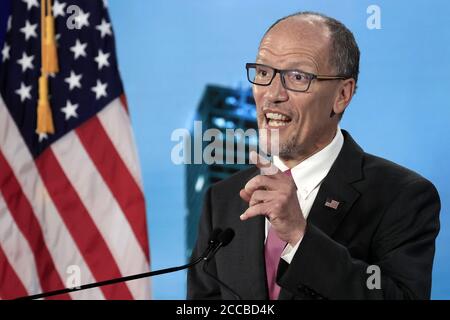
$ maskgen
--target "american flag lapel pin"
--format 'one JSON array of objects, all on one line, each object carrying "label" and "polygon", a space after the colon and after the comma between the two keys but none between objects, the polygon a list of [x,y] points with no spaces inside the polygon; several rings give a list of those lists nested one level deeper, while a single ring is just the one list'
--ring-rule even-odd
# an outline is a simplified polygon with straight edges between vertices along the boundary
[{"label": "american flag lapel pin", "polygon": [[329,198],[328,197],[325,203],[325,206],[331,208],[335,210],[337,210],[338,207],[340,203],[339,201]]}]

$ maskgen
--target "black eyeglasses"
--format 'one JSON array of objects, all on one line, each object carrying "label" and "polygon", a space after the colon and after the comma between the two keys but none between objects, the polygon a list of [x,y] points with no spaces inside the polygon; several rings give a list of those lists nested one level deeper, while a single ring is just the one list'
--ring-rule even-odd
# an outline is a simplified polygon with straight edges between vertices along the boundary
[{"label": "black eyeglasses", "polygon": [[246,63],[247,75],[248,81],[254,84],[264,86],[269,86],[278,72],[280,75],[282,84],[285,89],[297,92],[304,92],[308,90],[313,79],[316,79],[320,81],[348,79],[350,77],[341,76],[319,75],[309,73],[299,70],[291,69],[293,70],[280,70],[266,65],[254,63]]}]

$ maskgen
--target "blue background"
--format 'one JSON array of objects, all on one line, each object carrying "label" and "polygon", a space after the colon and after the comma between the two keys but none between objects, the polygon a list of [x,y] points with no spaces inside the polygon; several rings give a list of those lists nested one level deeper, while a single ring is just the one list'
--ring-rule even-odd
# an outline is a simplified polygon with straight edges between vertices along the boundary
[{"label": "blue background", "polygon": [[[311,10],[321,12],[341,20],[353,31],[361,51],[359,88],[342,121],[341,127],[347,129],[366,151],[389,159],[417,171],[435,184],[441,196],[441,231],[438,237],[433,276],[432,299],[450,299],[450,236],[448,210],[450,203],[450,171],[448,163],[450,156],[450,105],[448,95],[450,91],[450,30],[449,26],[450,2],[445,0],[372,1],[358,0],[264,0],[151,0],[109,0],[110,12],[116,37],[119,64],[127,95],[142,168],[147,205],[153,270],[185,263],[185,214],[184,167],[172,164],[170,154],[176,142],[170,140],[171,132],[178,128],[190,128],[194,113],[207,83],[234,87],[247,86],[244,70],[245,63],[254,61],[259,40],[268,26],[281,17],[300,10]],[[155,299],[183,299],[185,295],[185,272],[153,278],[153,294]],[[381,10],[381,30],[369,30],[366,25],[368,5],[377,4]]]}]

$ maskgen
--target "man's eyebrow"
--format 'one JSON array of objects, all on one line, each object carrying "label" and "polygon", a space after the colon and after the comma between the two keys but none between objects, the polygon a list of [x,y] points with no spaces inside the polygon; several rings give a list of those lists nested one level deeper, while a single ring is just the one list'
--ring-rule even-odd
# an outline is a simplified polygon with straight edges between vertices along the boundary
[{"label": "man's eyebrow", "polygon": [[304,71],[313,71],[317,68],[316,67],[313,63],[305,61],[297,61],[287,64],[286,69],[292,69]]},{"label": "man's eyebrow", "polygon": [[[290,62],[287,63],[285,67],[279,69],[288,70],[297,70],[306,72],[310,73],[314,73],[318,72],[317,66],[313,62],[306,59],[301,59],[300,57],[300,59]],[[257,63],[270,66],[275,68],[277,67],[273,63],[269,63],[268,61],[261,57],[257,56],[256,59],[256,63]]]},{"label": "man's eyebrow", "polygon": [[[313,68],[315,67],[314,64],[310,63],[300,62],[302,61],[297,61],[288,64],[282,69],[291,70],[300,70],[305,71],[305,69],[309,68]],[[256,63],[262,64],[275,67],[272,64],[268,63],[262,59],[257,58],[256,61]]]}]

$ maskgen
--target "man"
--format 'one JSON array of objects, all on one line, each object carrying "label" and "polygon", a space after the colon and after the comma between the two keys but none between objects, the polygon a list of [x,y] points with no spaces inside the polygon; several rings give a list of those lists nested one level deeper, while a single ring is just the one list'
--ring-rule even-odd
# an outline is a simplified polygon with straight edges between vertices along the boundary
[{"label": "man", "polygon": [[[236,232],[233,241],[217,253],[207,269],[244,299],[429,299],[436,237],[439,231],[440,200],[437,191],[431,183],[416,173],[386,160],[365,153],[345,130],[340,130],[338,123],[356,90],[359,65],[359,50],[352,34],[344,25],[334,19],[316,13],[302,12],[281,19],[271,26],[262,39],[255,64],[246,64],[256,103],[259,129],[279,130],[279,157],[274,157],[273,164],[280,170],[276,174],[262,175],[258,167],[243,171],[211,187],[206,194],[197,243],[192,257],[198,257],[205,249],[212,230],[216,228],[231,228]],[[205,274],[200,265],[188,272],[188,299],[232,299],[233,295]]]}]

